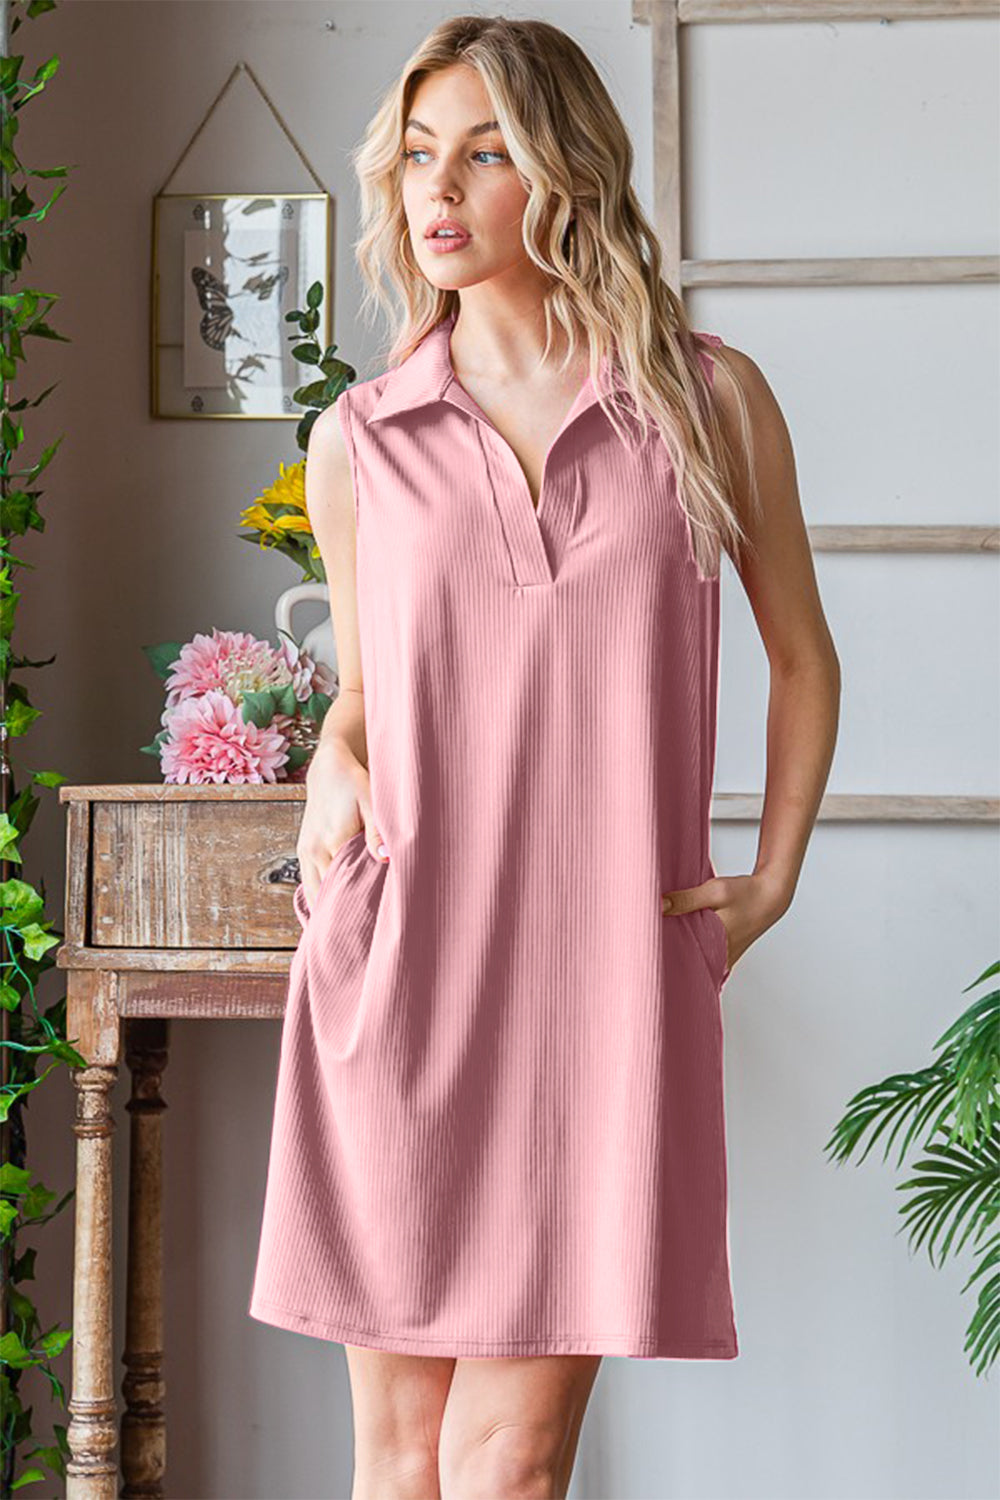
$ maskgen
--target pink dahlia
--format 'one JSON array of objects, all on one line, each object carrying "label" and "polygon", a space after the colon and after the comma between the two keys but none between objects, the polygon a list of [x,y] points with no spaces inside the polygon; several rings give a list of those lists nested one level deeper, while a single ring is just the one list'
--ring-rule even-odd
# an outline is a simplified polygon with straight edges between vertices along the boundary
[{"label": "pink dahlia", "polygon": [[161,719],[169,731],[160,748],[161,766],[166,782],[199,784],[276,782],[278,769],[288,761],[287,740],[284,734],[270,729],[262,729],[243,719],[238,705],[223,690],[213,689],[196,696],[186,697],[175,706],[166,708]]},{"label": "pink dahlia", "polygon": [[184,644],[165,681],[167,707],[186,699],[220,688],[235,703],[241,703],[244,692],[264,690],[288,682],[290,674],[284,661],[270,644],[244,632],[221,631],[214,627],[211,636],[197,632],[189,643]]},{"label": "pink dahlia", "polygon": [[306,701],[313,693],[318,692],[333,696],[336,685],[336,678],[324,663],[315,661],[308,653],[286,637],[282,636],[277,652],[285,671],[285,681],[291,682],[296,699],[300,702]]}]

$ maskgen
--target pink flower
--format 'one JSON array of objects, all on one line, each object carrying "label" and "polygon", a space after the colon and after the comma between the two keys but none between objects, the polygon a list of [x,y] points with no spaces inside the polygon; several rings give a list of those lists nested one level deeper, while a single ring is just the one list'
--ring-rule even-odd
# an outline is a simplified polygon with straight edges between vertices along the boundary
[{"label": "pink flower", "polygon": [[288,761],[287,739],[282,733],[269,729],[262,729],[243,719],[238,705],[222,690],[212,689],[197,696],[187,696],[175,706],[166,708],[161,718],[169,733],[160,745],[161,766],[166,782],[199,784],[276,782],[278,769]]},{"label": "pink flower", "polygon": [[182,700],[218,689],[224,691],[234,703],[240,703],[245,692],[262,690],[288,682],[290,673],[284,660],[266,641],[259,640],[246,632],[221,631],[214,627],[211,637],[199,632],[183,646],[165,681],[167,706],[171,707]]},{"label": "pink flower", "polygon": [[277,653],[285,669],[285,680],[291,682],[297,701],[306,702],[313,692],[318,692],[333,696],[336,685],[336,678],[324,663],[314,661],[309,654],[283,635]]}]

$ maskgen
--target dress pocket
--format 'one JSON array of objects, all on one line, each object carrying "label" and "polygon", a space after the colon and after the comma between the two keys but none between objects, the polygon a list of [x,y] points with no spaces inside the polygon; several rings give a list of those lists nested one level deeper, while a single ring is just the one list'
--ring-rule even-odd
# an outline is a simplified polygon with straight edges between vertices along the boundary
[{"label": "dress pocket", "polygon": [[729,976],[731,970],[728,959],[728,932],[721,918],[714,908],[707,907],[702,909],[706,913],[710,932],[714,934],[714,944],[717,950],[718,960],[719,984],[724,983]]},{"label": "dress pocket", "polygon": [[362,828],[342,842],[334,852],[320,882],[315,902],[311,910],[306,896],[304,886],[301,882],[296,886],[293,898],[293,905],[303,929],[315,912],[338,871],[345,862],[357,841],[365,839],[365,830]]},{"label": "dress pocket", "polygon": [[[687,920],[714,984],[719,988],[728,977],[730,970],[728,962],[728,935],[724,924],[716,911],[709,907],[702,907],[687,913]],[[679,920],[675,917],[669,920]]]}]

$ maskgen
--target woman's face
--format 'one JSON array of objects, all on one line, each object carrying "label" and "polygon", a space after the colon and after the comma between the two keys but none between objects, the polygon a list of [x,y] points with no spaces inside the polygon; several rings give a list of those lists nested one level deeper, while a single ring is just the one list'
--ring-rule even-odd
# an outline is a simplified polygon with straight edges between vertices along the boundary
[{"label": "woman's face", "polygon": [[[403,141],[402,195],[413,259],[430,284],[443,290],[463,289],[508,273],[534,274],[535,268],[524,250],[521,219],[529,196],[506,150],[490,101],[477,70],[460,63],[424,78],[414,93]],[[436,221],[450,219],[458,237],[427,237]]]}]

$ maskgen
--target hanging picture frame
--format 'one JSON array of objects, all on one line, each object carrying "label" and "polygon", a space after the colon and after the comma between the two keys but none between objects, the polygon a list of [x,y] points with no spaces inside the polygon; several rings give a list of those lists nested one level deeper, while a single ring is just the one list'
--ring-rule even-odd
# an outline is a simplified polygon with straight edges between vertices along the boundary
[{"label": "hanging picture frame", "polygon": [[[308,288],[317,281],[324,287],[322,344],[331,343],[332,201],[247,63],[238,63],[153,201],[150,304],[151,314],[150,410],[153,417],[193,419],[216,418],[300,421],[303,412],[293,393],[309,379],[309,369],[291,355],[297,326],[285,320],[289,310],[305,307]],[[229,87],[242,71],[248,74],[317,185],[318,191],[173,193],[166,188]]]},{"label": "hanging picture frame", "polygon": [[[329,286],[331,204],[328,194],[281,195],[163,194],[154,198],[153,251],[152,415],[162,417],[233,417],[299,420],[303,410],[291,397],[309,373],[290,353],[295,326],[284,319],[288,311],[306,306],[306,291],[314,281]],[[324,345],[331,342],[330,299],[326,297]]]}]

